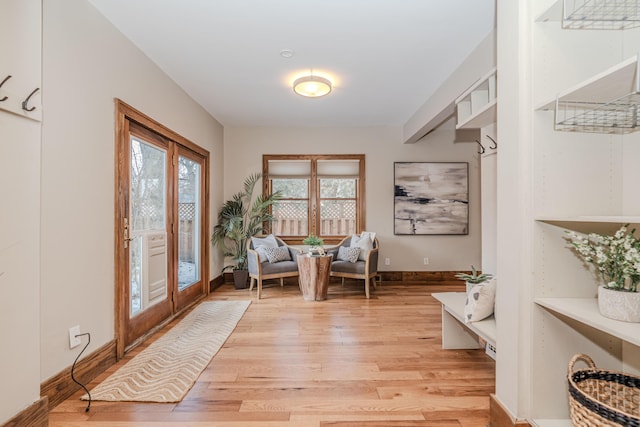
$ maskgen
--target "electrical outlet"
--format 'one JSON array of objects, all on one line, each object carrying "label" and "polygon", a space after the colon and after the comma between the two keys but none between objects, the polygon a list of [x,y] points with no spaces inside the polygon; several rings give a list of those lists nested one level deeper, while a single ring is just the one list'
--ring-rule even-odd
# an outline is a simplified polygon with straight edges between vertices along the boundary
[{"label": "electrical outlet", "polygon": [[391,261],[390,258],[385,258],[385,265],[391,265]]},{"label": "electrical outlet", "polygon": [[428,265],[429,263],[429,259],[428,257],[424,257],[423,259],[423,263],[424,265]]},{"label": "electrical outlet", "polygon": [[496,347],[489,343],[487,343],[485,349],[485,353],[490,357],[495,360],[496,360]]},{"label": "electrical outlet", "polygon": [[80,327],[81,326],[77,325],[70,328],[69,329],[69,348],[72,349],[80,345],[81,343],[81,338],[76,336],[81,333],[80,331]]}]

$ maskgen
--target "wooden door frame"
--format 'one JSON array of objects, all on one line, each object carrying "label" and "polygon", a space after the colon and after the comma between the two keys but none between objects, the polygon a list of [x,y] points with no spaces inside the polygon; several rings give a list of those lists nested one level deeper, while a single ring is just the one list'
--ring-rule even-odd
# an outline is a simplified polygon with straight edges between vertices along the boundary
[{"label": "wooden door frame", "polygon": [[[124,202],[127,198],[128,186],[125,181],[119,177],[128,176],[126,154],[125,150],[120,150],[119,146],[123,140],[128,139],[129,131],[128,121],[132,121],[194,152],[203,157],[202,185],[203,209],[202,227],[200,233],[202,248],[200,256],[202,273],[202,293],[206,296],[209,292],[209,236],[209,151],[195,144],[115,97],[115,142],[114,146],[115,152],[114,189],[115,187],[114,216],[114,313],[115,320],[114,331],[116,346],[116,356],[118,360],[124,356],[125,350],[124,340],[125,332],[125,306],[121,302],[124,298],[124,284],[128,277],[128,272],[124,269],[117,267],[127,264],[122,249],[124,245],[124,228],[121,219],[128,216],[129,206]],[[172,318],[180,313],[176,309],[174,297]],[[167,248],[171,254],[175,253],[174,248]],[[175,154],[177,150],[171,149],[169,155]],[[175,247],[178,240],[173,238]],[[168,291],[173,292],[173,288]]]}]

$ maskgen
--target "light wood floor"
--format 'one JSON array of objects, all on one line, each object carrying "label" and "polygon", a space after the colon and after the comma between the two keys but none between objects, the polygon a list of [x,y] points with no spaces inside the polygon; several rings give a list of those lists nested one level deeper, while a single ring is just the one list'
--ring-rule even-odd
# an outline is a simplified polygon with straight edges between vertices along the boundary
[{"label": "light wood floor", "polygon": [[[457,282],[410,283],[384,282],[366,301],[361,281],[352,281],[342,288],[339,283],[330,284],[328,300],[320,302],[305,302],[293,281],[282,289],[277,283],[265,285],[263,299],[255,301],[255,293],[225,285],[213,292],[208,299],[231,300],[252,298],[253,302],[235,330],[182,402],[175,404],[93,402],[89,413],[84,412],[87,403],[79,400],[80,392],[51,411],[49,426],[54,427],[92,426],[97,427],[144,426],[235,427],[345,427],[358,426],[381,427],[417,426],[426,427],[485,427],[489,417],[489,394],[494,392],[495,363],[480,350],[441,350],[440,305],[430,296],[431,292],[464,290]],[[90,389],[133,354],[88,385]]]}]

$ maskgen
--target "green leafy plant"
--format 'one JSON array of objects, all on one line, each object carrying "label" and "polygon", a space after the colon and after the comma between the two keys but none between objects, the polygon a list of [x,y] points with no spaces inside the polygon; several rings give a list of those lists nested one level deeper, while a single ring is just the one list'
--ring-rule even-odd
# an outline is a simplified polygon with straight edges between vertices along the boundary
[{"label": "green leafy plant", "polygon": [[471,274],[465,273],[458,273],[454,276],[469,283],[474,284],[482,283],[493,278],[493,274],[483,273],[478,274],[478,272],[473,265],[471,266],[472,272]]},{"label": "green leafy plant", "polygon": [[253,236],[265,232],[264,225],[273,220],[270,207],[277,203],[281,196],[279,192],[275,192],[266,197],[260,195],[254,198],[253,194],[256,184],[263,176],[259,173],[255,173],[245,179],[243,191],[234,194],[230,200],[226,201],[218,213],[217,223],[214,227],[211,242],[221,249],[225,258],[230,258],[234,262],[223,267],[222,272],[228,269],[247,270],[247,240]]},{"label": "green leafy plant", "polygon": [[313,234],[311,234],[301,242],[304,243],[302,244],[313,246],[319,246],[323,245],[323,239],[322,239],[318,237]]},{"label": "green leafy plant", "polygon": [[585,235],[570,231],[566,232],[571,248],[587,263],[592,264],[605,283],[605,287],[614,290],[636,292],[640,281],[640,240],[634,236],[635,229],[628,230],[629,223],[621,227],[613,236],[601,235],[594,233]]}]

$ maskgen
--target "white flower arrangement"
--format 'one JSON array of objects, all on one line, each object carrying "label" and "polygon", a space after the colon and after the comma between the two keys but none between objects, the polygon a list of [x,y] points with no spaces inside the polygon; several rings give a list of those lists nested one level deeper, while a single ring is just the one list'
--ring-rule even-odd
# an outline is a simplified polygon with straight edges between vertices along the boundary
[{"label": "white flower arrangement", "polygon": [[572,231],[566,231],[571,246],[582,258],[585,262],[593,264],[605,282],[605,287],[614,290],[622,291],[637,292],[637,288],[640,281],[640,240],[634,236],[635,228],[628,232],[628,223],[619,229],[613,236],[605,236],[594,233],[586,235],[576,233]]}]

